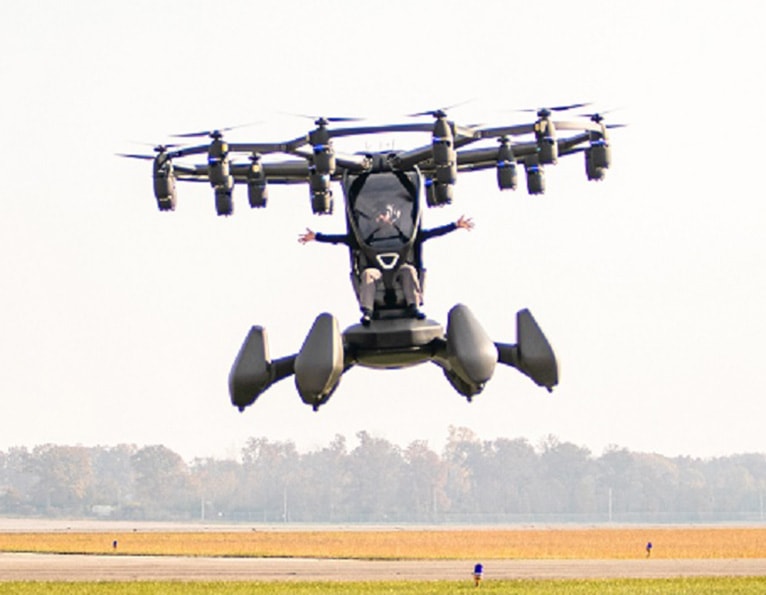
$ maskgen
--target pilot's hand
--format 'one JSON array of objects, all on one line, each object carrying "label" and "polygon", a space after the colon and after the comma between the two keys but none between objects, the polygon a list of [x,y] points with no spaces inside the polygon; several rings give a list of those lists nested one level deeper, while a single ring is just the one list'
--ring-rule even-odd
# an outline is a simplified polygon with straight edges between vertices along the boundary
[{"label": "pilot's hand", "polygon": [[469,231],[473,229],[475,225],[471,217],[466,219],[464,215],[460,215],[462,216],[455,222],[456,227],[459,228],[465,229]]},{"label": "pilot's hand", "polygon": [[299,235],[298,239],[299,243],[304,244],[316,240],[316,233],[309,228],[306,228],[306,232]]}]

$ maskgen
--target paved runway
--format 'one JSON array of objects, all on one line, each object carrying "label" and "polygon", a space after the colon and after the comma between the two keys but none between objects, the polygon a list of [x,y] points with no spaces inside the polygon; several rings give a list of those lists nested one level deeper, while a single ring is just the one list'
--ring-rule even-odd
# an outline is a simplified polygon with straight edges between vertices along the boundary
[{"label": "paved runway", "polygon": [[[158,580],[219,581],[316,581],[447,580],[469,580],[475,560],[455,561],[381,561],[262,558],[207,558],[110,555],[106,556],[0,553],[0,581],[23,580],[46,581],[112,581]],[[710,559],[700,560],[678,559],[636,559],[632,560],[496,560],[484,561],[485,580],[502,579],[650,578],[706,576],[766,576],[766,559]]]}]

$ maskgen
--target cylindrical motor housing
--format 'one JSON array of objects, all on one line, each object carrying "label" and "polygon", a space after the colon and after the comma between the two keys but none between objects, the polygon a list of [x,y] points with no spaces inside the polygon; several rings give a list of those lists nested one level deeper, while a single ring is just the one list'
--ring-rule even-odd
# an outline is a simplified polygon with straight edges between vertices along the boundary
[{"label": "cylindrical motor housing", "polygon": [[538,156],[540,164],[554,164],[557,162],[558,154],[558,146],[555,138],[547,136],[538,141]]},{"label": "cylindrical motor housing", "polygon": [[603,140],[596,140],[591,143],[591,145],[587,151],[590,155],[590,160],[594,167],[608,169],[611,162],[611,151],[609,145]]},{"label": "cylindrical motor housing", "polygon": [[333,204],[332,191],[329,190],[325,192],[311,192],[311,205],[313,214],[322,215],[328,215],[333,213]]},{"label": "cylindrical motor housing", "polygon": [[447,165],[437,167],[436,172],[436,180],[441,184],[454,185],[457,180],[457,165],[454,160]]},{"label": "cylindrical motor housing", "polygon": [[210,183],[212,187],[225,186],[230,189],[234,183],[230,179],[230,166],[228,158],[229,147],[227,143],[220,139],[216,139],[211,142],[208,152],[208,174]]},{"label": "cylindrical motor housing", "polygon": [[449,122],[443,117],[438,117],[434,124],[432,140],[432,150],[434,163],[437,167],[449,165],[452,162],[456,161],[455,152],[453,146],[453,134]]},{"label": "cylindrical motor housing", "polygon": [[527,189],[529,194],[532,195],[544,194],[545,190],[545,178],[543,169],[538,165],[530,165],[525,168],[526,173]]},{"label": "cylindrical motor housing", "polygon": [[313,167],[309,176],[309,185],[311,197],[312,212],[315,214],[331,214],[333,210],[332,192],[330,186],[331,180],[329,175],[320,173]]},{"label": "cylindrical motor housing", "polygon": [[518,183],[518,177],[516,163],[512,161],[498,161],[497,166],[497,179],[499,190],[516,190]]},{"label": "cylindrical motor housing", "polygon": [[318,174],[323,175],[332,175],[336,169],[336,159],[332,148],[330,144],[326,145],[314,146],[313,163]]},{"label": "cylindrical motor housing", "polygon": [[268,198],[268,186],[263,168],[259,161],[258,157],[254,157],[247,176],[248,198],[251,208],[262,208],[266,206]]},{"label": "cylindrical motor housing", "polygon": [[443,184],[428,176],[425,181],[426,202],[429,207],[440,207],[451,203],[454,197],[454,186],[451,184]]},{"label": "cylindrical motor housing", "polygon": [[589,148],[584,151],[585,157],[585,166],[587,178],[590,181],[600,181],[604,179],[606,171],[603,167],[596,166],[591,152],[591,148]]},{"label": "cylindrical motor housing", "polygon": [[268,188],[267,184],[257,181],[248,181],[248,198],[251,208],[262,208],[266,207],[268,199]]},{"label": "cylindrical motor housing", "polygon": [[153,186],[155,198],[159,201],[166,201],[170,199],[175,203],[176,192],[175,185],[175,178],[172,173],[161,173],[155,172],[153,179]]},{"label": "cylindrical motor housing", "polygon": [[153,190],[160,211],[171,211],[175,209],[176,203],[176,186],[172,163],[165,153],[161,153],[155,158],[153,166]]},{"label": "cylindrical motor housing", "polygon": [[233,212],[233,201],[231,189],[224,187],[217,187],[215,190],[215,201],[216,211],[219,216],[230,216]]}]

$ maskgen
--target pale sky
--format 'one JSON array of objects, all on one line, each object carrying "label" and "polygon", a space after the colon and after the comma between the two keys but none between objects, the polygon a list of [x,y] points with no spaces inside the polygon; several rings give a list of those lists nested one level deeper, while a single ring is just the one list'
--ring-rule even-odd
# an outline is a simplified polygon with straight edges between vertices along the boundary
[{"label": "pale sky", "polygon": [[[766,253],[763,236],[766,213],[760,148],[766,134],[761,2],[450,2],[201,2],[173,2],[3,2],[0,6],[0,280],[0,449],[46,443],[96,445],[163,443],[186,457],[236,455],[249,436],[294,441],[302,451],[324,446],[338,433],[352,439],[360,429],[402,445],[421,438],[440,451],[450,426],[467,426],[483,439],[523,437],[534,444],[550,433],[600,454],[609,445],[670,455],[713,456],[764,451]],[[358,320],[344,248],[295,242],[304,227],[336,233],[344,229],[339,186],[335,216],[313,217],[306,187],[272,187],[266,210],[249,210],[244,188],[237,188],[233,218],[217,218],[210,186],[181,184],[176,213],[158,213],[153,196],[150,163],[120,159],[114,153],[151,150],[134,142],[168,142],[169,134],[256,122],[229,135],[229,140],[286,140],[308,131],[311,121],[285,114],[351,115],[405,122],[404,114],[469,101],[449,114],[462,124],[522,122],[518,109],[587,101],[629,127],[612,132],[613,166],[603,183],[587,183],[580,154],[547,169],[546,195],[499,192],[493,171],[460,175],[453,206],[424,214],[428,228],[469,214],[477,228],[430,241],[424,249],[429,274],[424,311],[442,323],[453,304],[466,303],[495,341],[515,342],[515,312],[528,306],[557,350],[562,383],[551,396],[514,370],[500,365],[484,392],[468,405],[434,365],[384,372],[354,367],[328,403],[317,414],[301,402],[291,378],[274,386],[242,415],[228,403],[227,373],[245,335],[253,323],[267,327],[272,357],[297,352],[316,315],[332,311],[345,328]],[[347,150],[426,145],[424,135],[342,143]]]}]

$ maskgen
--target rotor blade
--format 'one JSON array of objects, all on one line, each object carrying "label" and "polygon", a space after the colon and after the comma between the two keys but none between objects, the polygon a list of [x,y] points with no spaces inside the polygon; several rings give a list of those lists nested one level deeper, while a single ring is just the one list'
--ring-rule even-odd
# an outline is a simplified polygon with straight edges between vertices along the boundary
[{"label": "rotor blade", "polygon": [[625,108],[613,108],[596,112],[588,113],[582,113],[577,115],[581,117],[586,117],[594,121],[599,122],[603,120],[603,116],[623,109]]},{"label": "rotor blade", "polygon": [[136,159],[145,160],[149,160],[153,161],[156,157],[156,156],[143,155],[139,154],[131,154],[117,153],[116,155],[120,157]]},{"label": "rotor blade", "polygon": [[591,105],[591,102],[587,102],[583,103],[579,103],[563,106],[550,107],[549,110],[554,111],[566,111],[572,109],[576,109],[590,105]]},{"label": "rotor blade", "polygon": [[284,114],[287,115],[313,120],[317,126],[320,122],[329,123],[356,122],[366,119],[361,117],[341,116],[315,116],[307,114]]},{"label": "rotor blade", "polygon": [[173,158],[182,157],[189,155],[203,154],[208,152],[209,148],[209,145],[198,145],[200,146],[186,147],[172,151],[168,154]]},{"label": "rotor blade", "polygon": [[353,117],[331,116],[329,117],[323,117],[323,119],[330,123],[334,123],[353,122],[361,121],[365,118]]},{"label": "rotor blade", "polygon": [[232,126],[201,131],[176,134],[169,135],[175,138],[189,138],[210,137],[217,135],[236,129],[257,124],[257,122],[252,122]]},{"label": "rotor blade", "polygon": [[152,143],[141,141],[128,141],[132,144],[135,144],[148,147],[152,147],[156,151],[163,151],[170,148],[180,147],[182,145],[175,143]]},{"label": "rotor blade", "polygon": [[475,101],[475,99],[469,99],[464,101],[454,104],[430,110],[427,110],[407,115],[407,117],[420,117],[429,115],[434,117],[445,116],[447,111],[451,110],[469,103]]},{"label": "rotor blade", "polygon": [[548,107],[548,106],[540,108],[524,108],[516,110],[520,112],[535,113],[539,112],[543,110],[560,112],[558,111],[564,111],[581,108],[592,104],[592,102],[587,102],[583,103],[578,103],[567,105]]}]

